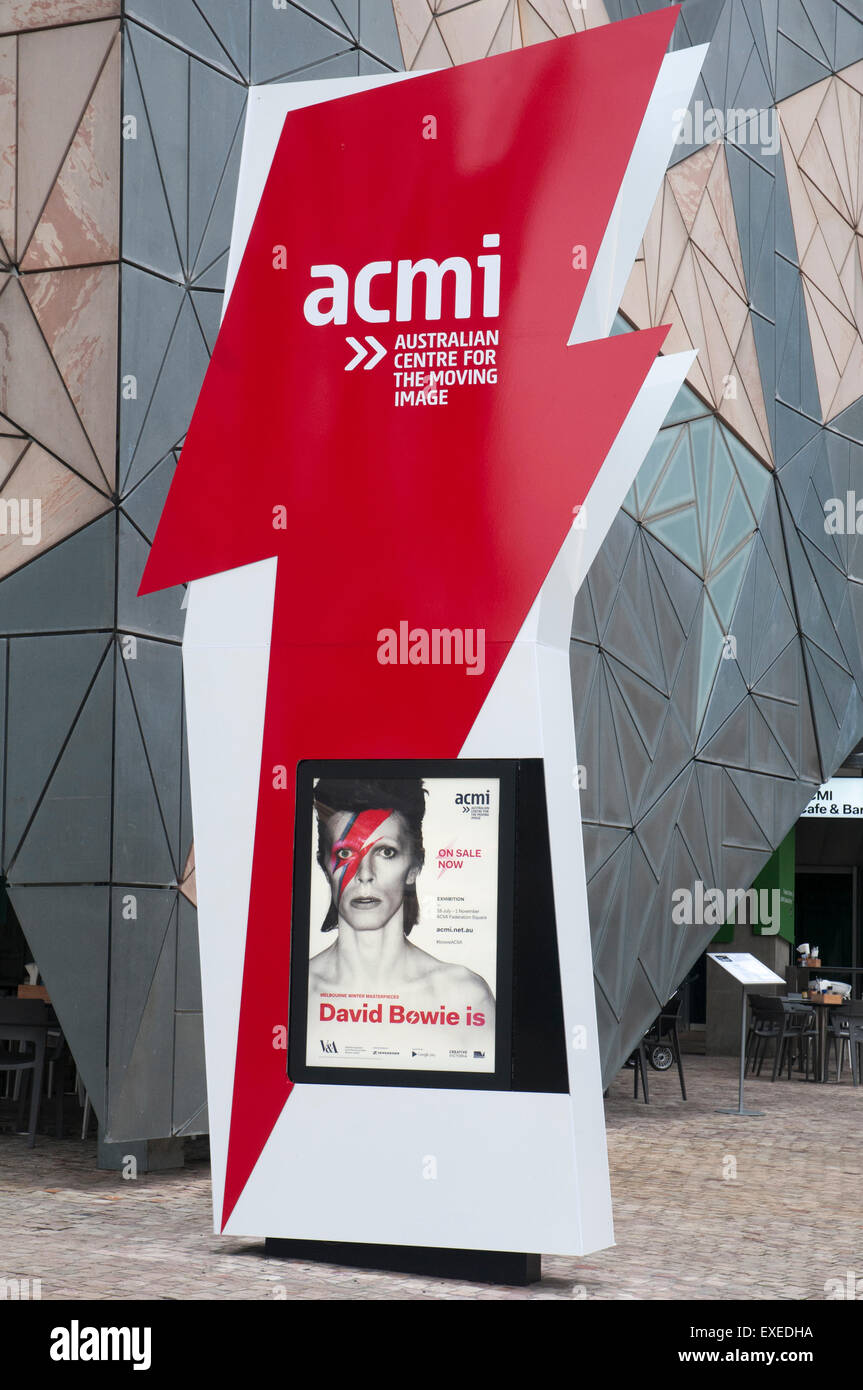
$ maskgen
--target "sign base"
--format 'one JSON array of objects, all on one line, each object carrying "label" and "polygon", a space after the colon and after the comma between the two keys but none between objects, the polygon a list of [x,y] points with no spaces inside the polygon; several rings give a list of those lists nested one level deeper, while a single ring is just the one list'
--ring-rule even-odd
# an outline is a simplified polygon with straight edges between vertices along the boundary
[{"label": "sign base", "polygon": [[750,1116],[751,1117],[763,1117],[766,1112],[746,1109],[742,1109],[738,1107],[717,1108],[715,1112],[724,1114]]},{"label": "sign base", "polygon": [[525,1286],[541,1279],[541,1255],[527,1253],[356,1243],[267,1237],[265,1241],[266,1255],[306,1262],[311,1261],[357,1268],[515,1286]]}]

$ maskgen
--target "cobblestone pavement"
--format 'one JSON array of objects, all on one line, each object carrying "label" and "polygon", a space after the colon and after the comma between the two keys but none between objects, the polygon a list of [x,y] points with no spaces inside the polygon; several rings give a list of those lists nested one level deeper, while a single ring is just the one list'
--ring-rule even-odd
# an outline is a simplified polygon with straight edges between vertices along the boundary
[{"label": "cobblestone pavement", "polygon": [[552,1299],[825,1299],[825,1281],[863,1275],[860,1225],[862,1092],[843,1078],[842,1086],[759,1079],[747,1082],[747,1104],[766,1112],[763,1120],[715,1114],[715,1106],[737,1104],[736,1071],[733,1059],[687,1057],[688,1103],[682,1102],[675,1072],[650,1073],[651,1104],[632,1100],[632,1072],[620,1073],[606,1103],[617,1247],[582,1259],[545,1258],[542,1282],[524,1290],[360,1271],[266,1258],[260,1241],[216,1237],[211,1231],[209,1164],[193,1157],[184,1170],[140,1176],[135,1182],[96,1168],[95,1142],[59,1141],[40,1134],[34,1151],[19,1136],[0,1134],[0,1278],[39,1278],[42,1299],[300,1299],[377,1300]]}]

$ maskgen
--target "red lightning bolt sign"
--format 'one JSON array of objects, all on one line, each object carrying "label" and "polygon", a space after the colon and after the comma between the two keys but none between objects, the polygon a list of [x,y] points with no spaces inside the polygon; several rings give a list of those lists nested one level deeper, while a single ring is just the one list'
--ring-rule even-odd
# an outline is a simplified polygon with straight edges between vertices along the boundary
[{"label": "red lightning bolt sign", "polygon": [[[277,555],[278,564],[255,847],[222,1220],[226,1222],[292,1089],[271,1030],[287,1015],[294,772],[301,758],[456,757],[572,523],[573,506],[585,497],[661,346],[664,328],[569,348],[565,346],[675,23],[676,9],[639,18],[288,114],[141,586],[142,594]],[[455,318],[451,294],[435,322],[424,320],[424,294],[416,292],[411,321],[396,322],[393,278],[377,280],[375,296],[393,312],[372,330],[390,354],[371,370],[346,371],[349,335],[361,340],[370,329],[350,305],[346,323],[313,324],[303,315],[315,265],[343,266],[349,282],[370,262],[477,257],[487,234],[500,235],[500,314],[487,320],[474,302],[469,321]],[[397,333],[497,328],[497,384],[453,389],[445,405],[401,409],[395,403],[393,359]],[[377,634],[406,618],[420,628],[485,629],[486,668],[470,680],[459,666],[380,665]],[[585,247],[584,268],[573,268],[573,245]],[[287,787],[272,776],[276,766],[288,768]]]}]

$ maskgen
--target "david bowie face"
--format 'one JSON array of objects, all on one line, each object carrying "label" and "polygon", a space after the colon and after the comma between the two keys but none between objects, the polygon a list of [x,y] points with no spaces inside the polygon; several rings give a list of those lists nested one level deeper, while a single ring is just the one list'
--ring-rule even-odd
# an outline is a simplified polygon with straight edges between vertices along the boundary
[{"label": "david bowie face", "polygon": [[385,809],[357,813],[339,812],[332,817],[329,828],[333,838],[329,858],[329,874],[334,904],[341,918],[357,931],[379,930],[389,922],[402,904],[406,887],[415,882],[419,870],[413,861],[409,833],[400,813]]}]

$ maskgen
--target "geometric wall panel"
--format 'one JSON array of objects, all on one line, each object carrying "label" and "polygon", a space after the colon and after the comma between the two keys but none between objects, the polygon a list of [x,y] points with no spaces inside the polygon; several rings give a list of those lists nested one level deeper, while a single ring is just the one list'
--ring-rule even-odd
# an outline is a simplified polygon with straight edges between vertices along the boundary
[{"label": "geometric wall panel", "polygon": [[104,1114],[106,1083],[105,1041],[107,1034],[109,933],[109,888],[102,885],[59,886],[25,885],[10,887],[12,905],[44,980],[92,1104],[98,1115]]},{"label": "geometric wall panel", "polygon": [[180,451],[178,446],[167,453],[163,459],[147,472],[142,480],[123,496],[123,513],[151,544],[161,514]]},{"label": "geometric wall panel", "polygon": [[[577,746],[588,777],[582,800],[604,1077],[609,1078],[712,935],[712,929],[670,930],[671,892],[697,879],[720,886],[747,886],[795,821],[815,785],[831,775],[863,735],[863,547],[853,528],[832,536],[824,526],[829,500],[859,491],[863,468],[863,362],[860,350],[860,61],[863,57],[863,14],[857,5],[685,0],[675,42],[711,42],[693,103],[721,109],[732,137],[679,145],[621,308],[636,327],[671,320],[670,348],[696,344],[700,357],[670,414],[596,560],[574,608],[572,669]],[[721,500],[733,547],[724,564],[710,566],[714,497]],[[657,0],[607,0],[611,20],[660,7]],[[769,136],[780,100],[782,159],[758,140],[758,124]],[[727,372],[739,391],[731,406],[719,388]],[[716,645],[723,632],[734,639],[734,655],[725,660]],[[755,108],[755,123],[731,108]]]},{"label": "geometric wall panel", "polygon": [[117,747],[115,789],[117,815],[114,854],[114,871],[119,881],[177,883],[182,866],[180,852],[181,743],[179,726],[182,714],[180,675],[171,645],[138,641],[136,660],[120,660],[117,671]]},{"label": "geometric wall panel", "polygon": [[[267,0],[127,0],[52,0],[5,0],[0,17],[0,481],[4,498],[42,498],[42,530],[36,545],[0,536],[0,720],[5,721],[3,861],[14,903],[94,1101],[104,1134],[114,1139],[198,1132],[206,1126],[192,844],[181,681],[182,589],[138,600],[136,589],[218,328],[248,84],[451,65],[659,7],[660,0],[405,0],[298,0],[279,10]],[[685,0],[672,47],[712,42],[694,100],[723,108],[781,105],[782,157],[717,135],[676,150],[623,302],[620,329],[671,322],[667,348],[698,347],[694,367],[581,589],[573,617],[571,663],[578,755],[588,771],[582,806],[603,1069],[607,1080],[707,942],[670,926],[671,892],[697,877],[720,886],[748,884],[820,782],[863,735],[863,537],[824,532],[824,505],[863,477],[863,174],[861,164],[863,13],[837,0]],[[722,658],[724,636],[735,638],[736,656]],[[69,788],[84,792],[78,815]],[[131,893],[138,918],[123,916]]]},{"label": "geometric wall panel", "polygon": [[290,6],[280,10],[271,6],[253,6],[252,81],[262,83],[290,79],[299,67],[314,64],[321,66],[323,76],[357,72],[358,55],[355,40],[337,4],[326,3],[316,6]]},{"label": "geometric wall panel", "polygon": [[105,635],[86,634],[48,637],[22,637],[10,643],[8,678],[8,716],[17,735],[8,744],[6,767],[6,817],[5,828],[7,865],[15,858],[34,823],[35,814],[59,768],[70,741],[70,736],[84,709],[109,645]]},{"label": "geometric wall panel", "polygon": [[125,15],[170,38],[180,48],[240,81],[249,82],[249,19],[248,6],[241,3],[233,5],[196,4],[189,0],[125,0]]},{"label": "geometric wall panel", "polygon": [[112,512],[107,514],[7,577],[0,584],[0,634],[10,635],[71,631],[110,630],[114,621],[115,591],[116,521]]},{"label": "geometric wall panel", "polygon": [[[0,486],[4,500],[41,501],[39,537],[0,536],[0,661],[0,680],[5,821],[3,863],[22,924],[88,1086],[104,1138],[115,1139],[199,1133],[206,1123],[194,873],[182,691],[183,589],[138,599],[138,583],[218,329],[249,82],[387,71],[402,65],[395,19],[382,0],[312,0],[279,8],[259,0],[132,0],[123,7],[111,0],[5,0],[0,12]],[[62,892],[91,904],[91,912],[55,912]],[[97,915],[86,883],[103,883]]]},{"label": "geometric wall panel", "polygon": [[[7,871],[11,880],[23,883],[105,882],[110,878],[111,768],[109,759],[94,756],[97,750],[105,750],[112,735],[112,648],[102,658],[80,708],[66,734],[50,776],[41,790],[17,851],[13,849],[11,836],[8,843],[11,852]],[[28,640],[50,645],[51,639],[19,639],[12,648]],[[16,722],[19,729],[28,721],[18,718]],[[10,703],[10,722],[16,715]],[[90,640],[105,643],[94,635]]]},{"label": "geometric wall panel", "polygon": [[129,928],[123,956],[115,965],[112,955],[112,975],[110,1037],[112,1042],[108,1074],[108,1138],[130,1138],[171,1133],[174,1047],[177,895],[152,888],[138,892],[138,919]]},{"label": "geometric wall panel", "polygon": [[[392,9],[378,0],[334,4],[323,0],[277,8],[256,0],[128,0],[123,28],[124,118],[134,120],[135,138],[123,140],[120,369],[118,514],[117,617],[119,630],[137,638],[136,659],[117,662],[115,696],[116,743],[114,877],[148,884],[145,930],[147,961],[125,962],[121,949],[111,963],[128,981],[126,1022],[112,1021],[109,1048],[107,1129],[114,1137],[197,1132],[207,1126],[195,918],[195,880],[184,739],[180,642],[185,618],[182,589],[138,599],[137,588],[219,325],[243,132],[247,85],[256,82],[386,71],[402,66]],[[112,940],[123,931],[115,894],[112,903]]]},{"label": "geometric wall panel", "polygon": [[666,425],[650,449],[624,507],[651,533],[701,578],[706,590],[701,612],[700,654],[696,700],[697,718],[703,713],[744,577],[748,554],[771,482],[769,473],[696,397],[684,387],[671,415],[689,414],[689,423]]},{"label": "geometric wall panel", "polygon": [[[96,458],[103,478],[112,483],[115,474],[116,432],[115,412],[116,398],[118,267],[112,264],[49,271],[22,276],[21,284],[41,333],[71,399]],[[95,486],[102,486],[102,480],[94,475]]]},{"label": "geometric wall panel", "polygon": [[863,152],[863,64],[859,62],[787,99],[780,104],[783,153],[823,421],[831,419],[854,403],[863,393],[863,184],[860,177]]},{"label": "geometric wall panel", "polygon": [[173,1092],[172,1133],[183,1135],[207,1132],[208,1127],[205,1073],[198,1063],[204,1046],[202,1015],[199,1008],[186,1012],[178,1010],[175,1015],[174,1053],[172,1070]]},{"label": "geometric wall panel", "polygon": [[[839,66],[863,59],[863,15],[856,0],[836,4],[833,0],[684,0],[676,45],[711,42],[711,50],[702,71],[703,86],[695,98],[721,109],[763,107],[822,80]],[[614,20],[661,8],[665,0],[606,0],[610,18]]]},{"label": "geometric wall panel", "polygon": [[194,845],[192,845],[187,855],[179,882],[180,893],[194,908],[197,904]]},{"label": "geometric wall panel", "polygon": [[37,499],[40,507],[39,529],[25,546],[20,536],[11,532],[0,536],[0,576],[4,576],[35,557],[110,508],[111,500],[62,464],[37,443],[30,441],[3,485],[3,497],[6,502],[18,501],[22,518],[36,515],[29,511],[33,499]]},{"label": "geometric wall panel", "polygon": [[[67,48],[64,30],[50,31],[50,37],[58,46],[49,65],[42,50],[48,47],[49,34],[28,35],[19,39],[19,140],[18,230],[17,253],[22,271],[114,260],[118,253],[118,200],[115,192],[120,170],[116,134],[120,116],[120,36],[115,24],[82,26],[77,32],[86,42]],[[83,87],[97,70],[75,133],[63,150],[58,170],[52,160],[42,159],[46,145],[45,120],[37,106],[28,124],[27,81],[44,90],[61,64],[78,65],[79,86],[64,80],[61,89],[69,98],[70,116],[77,117]],[[38,218],[28,239],[31,211],[38,209]],[[26,64],[30,49],[38,62]],[[25,168],[32,178],[24,180]]]},{"label": "geometric wall panel", "polygon": [[[837,406],[843,436],[823,430],[819,390],[828,377],[809,323],[812,285],[826,270],[814,247],[804,270],[794,189],[778,155],[776,99],[790,97],[807,112],[811,85],[863,58],[863,13],[833,0],[769,4],[756,0],[685,0],[672,47],[711,42],[691,111],[719,108],[724,129],[678,145],[620,309],[636,328],[671,323],[665,350],[699,349],[691,373],[595,561],[575,604],[571,665],[577,748],[588,779],[581,795],[603,1074],[608,1080],[714,933],[712,927],[683,933],[670,922],[671,892],[697,878],[719,886],[748,886],[809,799],[813,785],[830,775],[863,733],[861,633],[863,560],[854,537],[825,541],[823,504],[863,474],[863,372],[849,351]],[[546,29],[514,3],[453,5],[393,0],[407,68],[446,65],[572,30],[573,18],[562,6],[533,6]],[[835,255],[858,237],[860,181],[852,152],[846,166],[848,223],[841,248],[836,215],[825,216]],[[661,7],[662,0],[606,0],[612,21]],[[856,313],[859,258],[839,262]],[[845,95],[846,126],[859,144],[856,101]],[[723,658],[725,635],[737,645]],[[589,22],[606,20],[596,7]]]},{"label": "geometric wall panel", "polygon": [[583,6],[571,7],[561,0],[463,0],[392,0],[405,68],[409,70],[445,67],[528,46],[534,43],[600,26],[609,21],[603,0],[586,0]]},{"label": "geometric wall panel", "polygon": [[621,302],[621,311],[638,329],[671,323],[664,347],[668,352],[697,348],[699,353],[687,378],[691,385],[738,434],[758,458],[772,464],[773,455],[723,141],[716,141],[675,164],[668,172],[650,218],[641,250]]},{"label": "geometric wall panel", "polygon": [[109,495],[112,481],[103,471],[59,367],[49,348],[31,303],[18,278],[9,273],[0,276],[0,322],[5,330],[0,343],[0,411],[18,427],[94,487]]},{"label": "geometric wall panel", "polygon": [[[863,731],[858,690],[863,684],[859,645],[861,556],[844,540],[825,550],[822,516],[809,494],[824,433],[792,205],[779,157],[750,144],[733,112],[728,127],[737,138],[678,147],[621,308],[636,327],[671,322],[667,350],[697,346],[693,371],[596,559],[575,605],[571,662],[577,747],[588,776],[581,803],[603,1068],[607,1080],[712,935],[712,928],[683,933],[669,922],[672,891],[696,878],[719,885],[748,886],[822,778],[830,774]],[[712,41],[695,99],[707,105],[761,109],[828,76],[833,65],[863,58],[863,28],[846,5],[763,4],[758,0],[686,0],[673,46]],[[392,1],[405,67],[446,67],[659,6],[659,0],[614,0],[577,9],[553,0]],[[853,467],[827,436],[818,501]],[[335,52],[341,24],[331,16],[330,33],[306,49],[325,73],[347,56]],[[269,80],[298,73],[279,54],[251,53],[251,67]],[[843,414],[843,430],[857,449],[863,423],[852,414],[862,383]],[[172,471],[173,440],[135,476]],[[724,635],[735,638],[737,658],[722,658]]]},{"label": "geometric wall panel", "polygon": [[122,7],[121,0],[4,0],[0,24],[0,32],[27,30],[34,30],[43,26],[70,25],[119,15]]},{"label": "geometric wall panel", "polygon": [[[72,5],[65,8],[97,22],[54,28],[57,6],[18,3],[7,7],[0,44],[0,411],[9,427],[28,441],[11,472],[3,467],[4,499],[20,504],[21,530],[0,537],[0,578],[10,575],[108,511],[115,478],[115,432],[118,293],[119,216],[120,33],[116,5]],[[3,440],[0,463],[10,463],[9,444]]]},{"label": "geometric wall panel", "polygon": [[[180,587],[143,599],[138,599],[137,590],[140,581],[141,565],[145,564],[150,543],[121,509],[117,521],[117,575],[116,586],[117,620],[120,630],[140,636],[153,636],[177,643],[181,640],[185,618],[184,604],[185,590]],[[178,660],[178,652],[174,650],[174,660]]]},{"label": "geometric wall panel", "polygon": [[75,264],[68,252],[83,249],[82,260],[105,260],[116,254],[117,180],[116,118],[119,105],[119,72],[118,23],[111,21],[25,33],[10,42],[17,44],[17,172],[15,245],[6,248],[23,269],[44,268],[46,264]]}]

